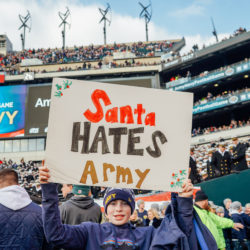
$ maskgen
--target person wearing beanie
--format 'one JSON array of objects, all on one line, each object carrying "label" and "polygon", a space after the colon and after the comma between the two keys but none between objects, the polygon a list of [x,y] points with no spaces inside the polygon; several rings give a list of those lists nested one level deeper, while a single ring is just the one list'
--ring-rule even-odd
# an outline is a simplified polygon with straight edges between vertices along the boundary
[{"label": "person wearing beanie", "polygon": [[240,223],[244,225],[244,228],[239,229],[241,230],[236,230],[232,229],[232,238],[233,244],[236,248],[237,245],[241,245],[241,246],[244,250],[244,246],[247,250],[246,245],[244,242],[247,240],[246,227],[250,227],[250,218],[249,216],[245,217],[243,212],[242,214],[242,206],[240,202],[238,201],[234,201],[231,205],[231,216],[232,220],[236,223]]},{"label": "person wearing beanie", "polygon": [[90,188],[89,186],[77,185],[73,185],[72,191],[73,195],[70,199],[64,202],[59,206],[60,212],[60,216],[63,224],[76,225],[80,224],[80,223],[89,221],[99,223],[101,223],[102,217],[101,209],[99,205],[95,203],[93,199],[90,196]]},{"label": "person wearing beanie", "polygon": [[179,195],[172,193],[172,201],[160,226],[156,230],[153,226],[143,227],[135,227],[130,224],[129,219],[135,208],[135,201],[133,191],[129,189],[119,188],[111,188],[107,189],[103,200],[105,213],[109,222],[101,224],[90,222],[85,222],[74,226],[62,224],[60,218],[58,211],[58,197],[55,183],[49,183],[49,170],[46,166],[39,169],[39,178],[42,188],[43,201],[42,205],[44,230],[48,241],[52,243],[55,247],[70,249],[101,250],[102,249],[146,250],[169,249],[189,249],[196,250],[200,249],[199,241],[201,245],[206,245],[206,249],[217,250],[217,246],[210,232],[200,223],[194,226],[193,207],[192,195],[193,193],[193,187],[190,181],[183,182],[182,191]]},{"label": "person wearing beanie", "polygon": [[230,228],[234,228],[236,230],[240,230],[238,229],[243,228],[243,225],[239,223],[234,223],[231,219],[223,218],[209,211],[210,208],[208,200],[208,197],[204,191],[200,190],[196,192],[196,194],[194,207],[195,211],[198,215],[204,225],[209,229],[213,236],[217,244],[218,249],[225,249],[226,245],[225,239],[224,238],[222,229]]},{"label": "person wearing beanie", "polygon": [[145,210],[145,204],[144,200],[141,199],[137,201],[137,205],[138,209],[137,208],[138,217],[140,217],[143,221],[143,225],[146,226],[147,212],[147,210]]}]

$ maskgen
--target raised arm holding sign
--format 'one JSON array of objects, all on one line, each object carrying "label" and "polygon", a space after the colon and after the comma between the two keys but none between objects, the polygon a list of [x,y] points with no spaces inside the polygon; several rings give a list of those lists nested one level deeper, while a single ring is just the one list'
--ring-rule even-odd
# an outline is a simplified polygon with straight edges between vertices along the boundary
[{"label": "raised arm holding sign", "polygon": [[55,78],[53,81],[48,131],[45,156],[45,161],[51,172],[51,180],[55,182],[104,186],[135,188],[153,190],[180,191],[183,182],[187,177],[189,157],[189,148],[191,137],[191,130],[193,95],[189,93],[184,93],[161,90],[91,82]]},{"label": "raised arm holding sign", "polygon": [[[56,246],[68,249],[84,249],[88,250],[109,249],[139,249],[143,250],[154,249],[200,249],[199,242],[206,245],[207,249],[216,250],[217,246],[212,236],[198,219],[193,217],[192,194],[193,187],[190,181],[185,180],[187,177],[192,114],[192,95],[165,91],[78,81],[62,79],[54,79],[53,84],[46,153],[46,167],[40,167],[40,181],[42,185],[43,201],[43,223],[47,240]],[[62,225],[58,209],[58,198],[56,185],[47,181],[66,183],[106,186],[114,187],[108,188],[104,198],[104,208],[109,222],[101,224],[86,222],[76,226]],[[177,198],[175,194],[160,227],[156,230],[152,226],[135,228],[129,222],[129,218],[135,207],[135,201],[133,191],[127,188],[136,188],[171,191],[182,191]],[[198,224],[196,228],[193,224],[193,220]]]},{"label": "raised arm holding sign", "polygon": [[[56,185],[52,183],[48,183],[50,176],[48,168],[44,166],[39,169],[40,176],[39,179],[42,184],[43,202],[43,223],[46,236],[48,241],[59,247],[77,249],[96,250],[105,248],[106,249],[162,249],[163,246],[166,249],[180,248],[185,249],[189,249],[189,242],[188,237],[192,232],[192,199],[193,187],[190,181],[186,181],[182,186],[182,192],[179,197],[172,199],[172,207],[168,209],[167,215],[163,221],[161,226],[156,230],[152,226],[136,228],[129,224],[129,219],[135,208],[135,199],[132,189],[120,188],[108,188],[104,197],[104,203],[105,213],[109,221],[108,223],[98,224],[99,223],[86,222],[77,226],[63,225],[61,222],[58,207],[58,197]],[[172,211],[175,207],[176,211]],[[175,232],[173,235],[172,230]],[[179,226],[177,223],[179,220]]]}]

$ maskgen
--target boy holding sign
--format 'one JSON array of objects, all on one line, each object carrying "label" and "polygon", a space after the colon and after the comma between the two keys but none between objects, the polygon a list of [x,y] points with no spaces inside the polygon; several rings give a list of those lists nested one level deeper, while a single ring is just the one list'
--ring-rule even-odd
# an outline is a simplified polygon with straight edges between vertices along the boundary
[{"label": "boy holding sign", "polygon": [[48,183],[50,176],[48,167],[41,167],[39,171],[40,175],[39,179],[42,184],[43,204],[43,224],[47,240],[58,247],[62,247],[66,249],[84,249],[88,250],[109,249],[124,249],[122,250],[137,249],[145,250],[152,249],[218,249],[212,236],[206,228],[196,219],[196,226],[193,226],[193,214],[192,201],[193,187],[189,179],[182,185],[182,191],[179,196],[172,199],[172,204],[167,211],[164,219],[160,227],[156,229],[151,226],[134,228],[128,221],[135,208],[135,201],[133,191],[125,188],[108,188],[104,198],[104,204],[105,212],[110,222],[101,224],[89,222],[85,222],[75,226],[65,225],[61,223],[58,207],[58,197],[56,184],[52,183]]}]

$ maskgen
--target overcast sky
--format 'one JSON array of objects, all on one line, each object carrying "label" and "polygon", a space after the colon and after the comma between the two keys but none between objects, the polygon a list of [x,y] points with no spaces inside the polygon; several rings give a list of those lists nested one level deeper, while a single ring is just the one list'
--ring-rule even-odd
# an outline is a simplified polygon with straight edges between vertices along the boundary
[{"label": "overcast sky", "polygon": [[[67,5],[72,13],[68,20],[72,24],[66,30],[66,46],[97,44],[103,44],[103,25],[99,23],[101,16],[97,8],[105,9],[108,1],[112,9],[111,20],[111,25],[107,27],[107,43],[118,42],[116,43],[143,41],[145,40],[145,27],[144,20],[139,18],[139,14],[141,10],[137,0],[34,0],[0,0],[1,11],[0,20],[0,34],[6,34],[11,41],[15,50],[21,50],[20,30],[18,30],[21,24],[18,15],[26,16],[28,9],[32,16],[31,27],[31,31],[26,34],[26,48],[47,48],[62,47],[61,29],[58,27],[61,21],[58,15],[58,11],[65,13]],[[201,46],[203,43],[208,44],[214,43],[215,39],[211,34],[212,30],[211,17],[213,17],[216,27],[220,39],[231,34],[239,27],[245,27],[248,31],[250,27],[250,0],[155,0],[151,0],[152,8],[152,17],[149,27],[149,40],[157,40],[174,39],[185,37],[187,45],[185,51],[189,50],[195,42]],[[149,4],[149,0],[140,0],[145,5]]]}]

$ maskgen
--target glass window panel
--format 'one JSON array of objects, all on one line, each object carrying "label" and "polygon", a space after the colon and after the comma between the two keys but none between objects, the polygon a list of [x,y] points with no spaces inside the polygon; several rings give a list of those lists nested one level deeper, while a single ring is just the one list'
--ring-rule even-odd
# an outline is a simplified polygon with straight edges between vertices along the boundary
[{"label": "glass window panel", "polygon": [[2,140],[0,142],[0,153],[4,153],[4,142],[6,141]]},{"label": "glass window panel", "polygon": [[36,151],[36,139],[29,139],[28,147],[28,151]]},{"label": "glass window panel", "polygon": [[5,152],[7,153],[12,152],[12,140],[6,140],[5,143]]},{"label": "glass window panel", "polygon": [[44,151],[45,149],[45,139],[43,138],[38,138],[37,141],[37,151]]},{"label": "glass window panel", "polygon": [[13,140],[13,152],[20,152],[20,140]]},{"label": "glass window panel", "polygon": [[28,140],[26,139],[22,139],[21,141],[20,139],[21,145],[21,152],[27,152],[28,150]]}]

